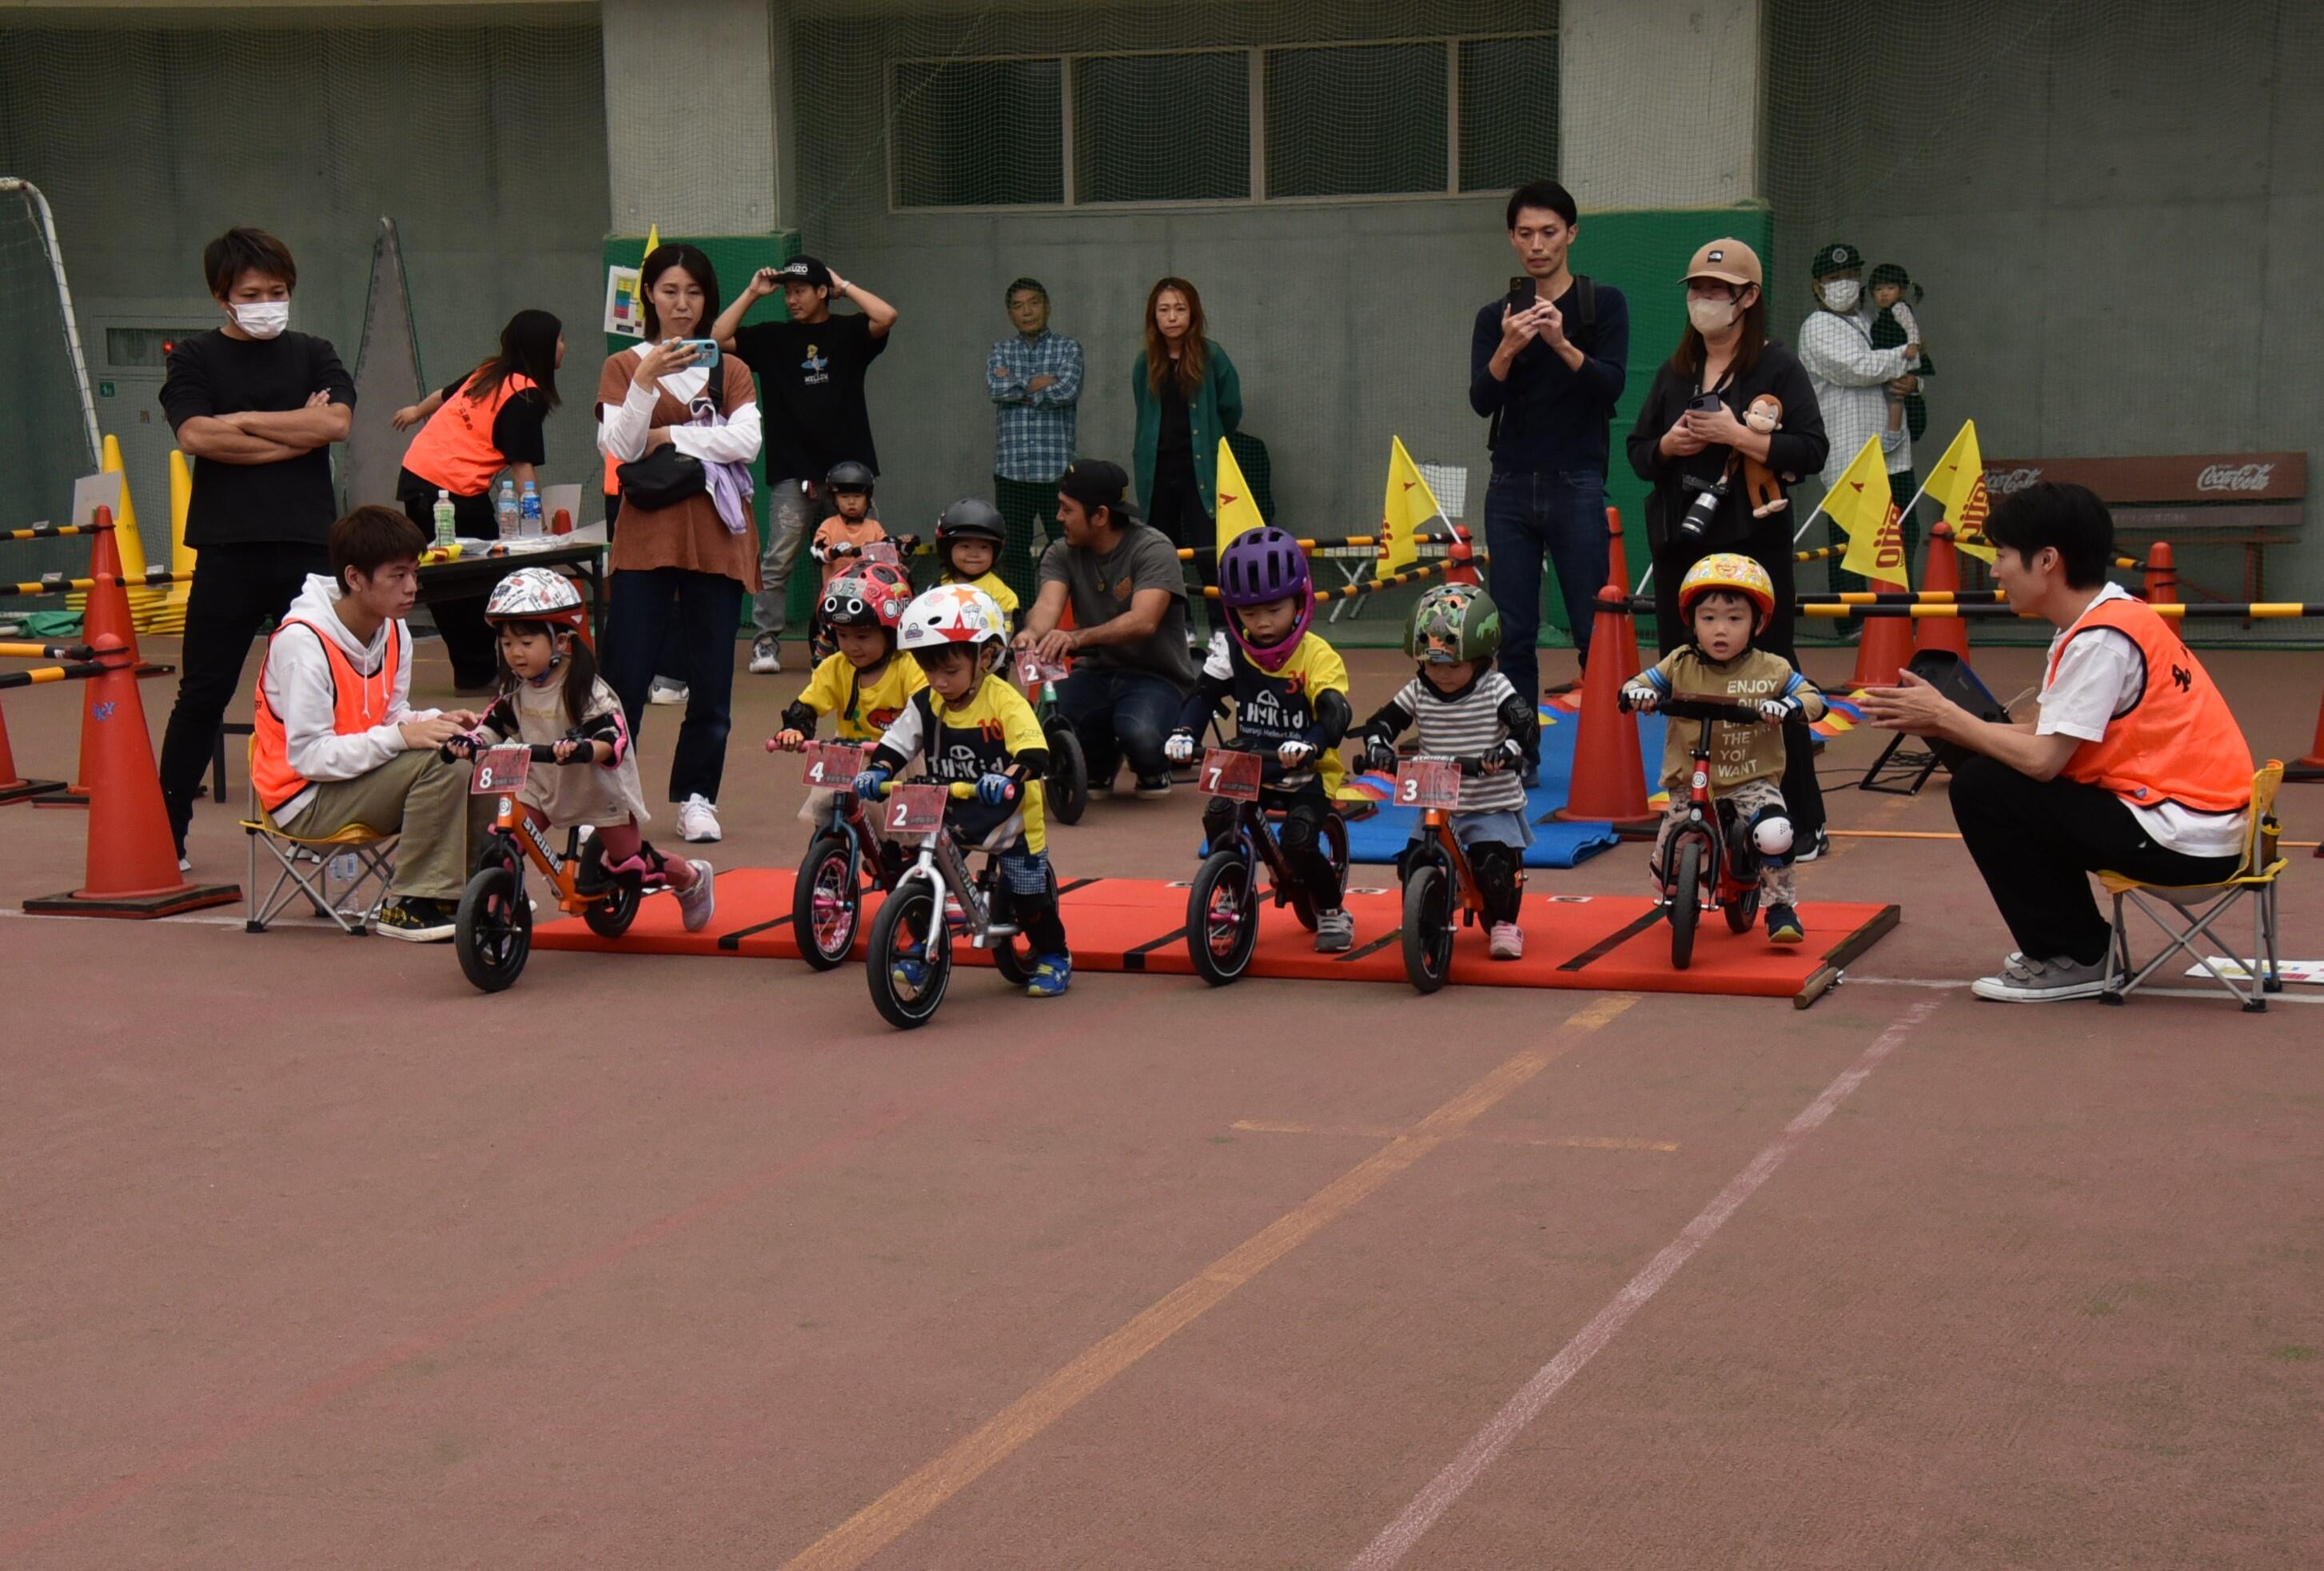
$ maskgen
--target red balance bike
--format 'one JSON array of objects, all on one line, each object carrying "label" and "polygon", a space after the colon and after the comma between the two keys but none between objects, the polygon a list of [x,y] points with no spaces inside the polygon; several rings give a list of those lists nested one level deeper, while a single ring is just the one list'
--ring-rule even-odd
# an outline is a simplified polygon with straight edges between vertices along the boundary
[{"label": "red balance bike", "polygon": [[[850,788],[868,753],[868,744],[848,742],[807,742],[799,751],[805,755],[804,784],[835,790],[832,823],[816,832],[799,865],[794,885],[793,929],[802,958],[816,971],[833,970],[847,959],[858,929],[862,895],[867,885],[884,891],[892,889],[901,867],[900,853],[875,834],[863,805]],[[771,737],[766,744],[769,752],[782,751]]]},{"label": "red balance bike", "polygon": [[[1714,725],[1722,722],[1743,725],[1770,724],[1755,709],[1719,701],[1663,697],[1655,709],[1671,719],[1698,722],[1689,780],[1688,815],[1665,843],[1659,874],[1660,890],[1671,927],[1672,962],[1675,969],[1685,970],[1690,965],[1699,917],[1705,910],[1723,910],[1730,932],[1748,933],[1758,914],[1760,856],[1749,831],[1729,799],[1711,798],[1709,784]],[[1626,691],[1619,701],[1626,713],[1633,707]]]}]

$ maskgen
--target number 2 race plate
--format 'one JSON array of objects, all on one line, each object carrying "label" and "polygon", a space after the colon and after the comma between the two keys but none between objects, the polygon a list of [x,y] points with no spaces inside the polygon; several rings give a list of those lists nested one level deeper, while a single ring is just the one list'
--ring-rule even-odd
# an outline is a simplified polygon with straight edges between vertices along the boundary
[{"label": "number 2 race plate", "polygon": [[480,754],[472,779],[472,794],[486,795],[513,792],[521,790],[528,778],[530,758],[529,746],[520,744],[489,749]]},{"label": "number 2 race plate", "polygon": [[848,790],[855,775],[862,769],[866,753],[861,746],[835,743],[809,743],[803,751],[805,764],[803,781],[809,786],[835,790]]},{"label": "number 2 race plate", "polygon": [[1410,758],[1401,761],[1397,776],[1396,804],[1425,809],[1449,809],[1458,808],[1461,777],[1457,761],[1443,759]]},{"label": "number 2 race plate", "polygon": [[891,833],[931,833],[941,826],[948,796],[947,787],[939,784],[906,784],[894,786],[883,807],[880,820],[881,827]]},{"label": "number 2 race plate", "polygon": [[1210,795],[1242,801],[1255,801],[1259,798],[1262,775],[1262,760],[1258,753],[1237,750],[1207,748],[1199,773],[1200,789]]},{"label": "number 2 race plate", "polygon": [[1044,660],[1034,652],[1028,650],[1019,653],[1017,667],[1020,686],[1029,688],[1061,679],[1067,674],[1066,667]]}]

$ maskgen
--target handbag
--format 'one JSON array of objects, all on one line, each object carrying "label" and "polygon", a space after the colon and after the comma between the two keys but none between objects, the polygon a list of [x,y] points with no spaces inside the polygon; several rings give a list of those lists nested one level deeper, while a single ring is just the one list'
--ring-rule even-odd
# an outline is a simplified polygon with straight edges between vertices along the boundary
[{"label": "handbag", "polygon": [[[650,510],[669,508],[707,492],[707,476],[702,461],[667,444],[650,450],[638,459],[618,465],[615,473],[626,505]],[[715,365],[706,375],[702,396],[709,395],[714,401],[721,370]]]}]

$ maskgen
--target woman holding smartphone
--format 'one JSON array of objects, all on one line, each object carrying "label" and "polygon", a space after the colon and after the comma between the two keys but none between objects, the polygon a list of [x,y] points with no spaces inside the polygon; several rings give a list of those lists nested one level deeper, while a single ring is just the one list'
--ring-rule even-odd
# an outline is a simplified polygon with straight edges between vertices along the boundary
[{"label": "woman holding smartphone", "polygon": [[[1676,605],[1679,585],[1689,567],[1713,551],[1740,551],[1760,563],[1773,582],[1776,610],[1754,644],[1799,665],[1793,642],[1796,605],[1793,536],[1799,521],[1790,505],[1756,516],[1741,469],[1746,457],[1766,466],[1784,493],[1795,478],[1821,470],[1830,443],[1804,369],[1791,349],[1767,337],[1760,261],[1750,246],[1727,237],[1699,248],[1684,277],[1689,323],[1672,357],[1660,367],[1626,444],[1632,468],[1652,486],[1646,507],[1660,649],[1666,654],[1692,636]],[[1795,723],[1784,728],[1788,754],[1782,787],[1805,861],[1821,853],[1824,817],[1807,726]],[[1780,402],[1780,426],[1771,432],[1754,431],[1741,417],[1763,395]]]},{"label": "woman holding smartphone", "polygon": [[631,735],[635,737],[667,638],[680,669],[663,673],[687,684],[687,698],[669,779],[680,837],[699,844],[721,838],[716,809],[731,714],[735,651],[742,597],[761,582],[747,467],[761,448],[761,419],[749,369],[700,337],[719,310],[718,284],[708,257],[691,245],[662,245],[644,259],[641,275],[646,341],[606,358],[597,388],[598,448],[620,467],[623,501],[611,554],[604,674],[622,702]]}]

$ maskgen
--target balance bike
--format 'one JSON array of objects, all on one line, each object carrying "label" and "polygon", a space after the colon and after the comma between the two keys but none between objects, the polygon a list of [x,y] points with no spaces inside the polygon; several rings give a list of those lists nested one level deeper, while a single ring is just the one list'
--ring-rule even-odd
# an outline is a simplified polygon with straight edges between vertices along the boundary
[{"label": "balance bike", "polygon": [[915,1029],[932,1019],[949,985],[955,931],[965,934],[972,947],[990,950],[1002,977],[1021,989],[1030,978],[1033,956],[1018,946],[1019,929],[1007,917],[1008,892],[997,883],[997,853],[988,851],[983,869],[972,877],[959,833],[945,821],[946,802],[974,797],[973,783],[918,779],[884,783],[878,826],[890,836],[921,837],[916,859],[903,872],[872,922],[867,947],[867,981],[874,1006],[892,1026]]},{"label": "balance bike", "polygon": [[[1450,825],[1457,807],[1461,779],[1481,775],[1484,764],[1480,759],[1417,755],[1396,761],[1395,805],[1420,808],[1422,814],[1420,845],[1403,858],[1401,949],[1408,978],[1417,991],[1426,995],[1442,988],[1447,977],[1457,927],[1474,927],[1486,911],[1483,899],[1466,852]],[[1521,867],[1515,876],[1520,896],[1525,882]]]},{"label": "balance bike", "polygon": [[1072,725],[1060,714],[1056,698],[1055,683],[1067,674],[1068,668],[1044,661],[1030,650],[1015,652],[1019,686],[1032,707],[1043,732],[1050,760],[1044,775],[1045,816],[1065,825],[1078,824],[1090,800],[1089,771],[1084,748]]},{"label": "balance bike", "polygon": [[[1756,709],[1718,701],[1664,697],[1655,707],[1670,718],[1700,723],[1691,753],[1688,816],[1666,840],[1660,874],[1660,890],[1670,924],[1673,968],[1684,971],[1690,965],[1699,917],[1703,910],[1722,910],[1730,932],[1739,935],[1749,931],[1759,911],[1759,853],[1730,799],[1711,798],[1709,784],[1713,725],[1721,722],[1747,725],[1769,724]],[[1632,707],[1626,692],[1619,701],[1625,712]]]},{"label": "balance bike", "polygon": [[[1300,888],[1278,842],[1280,815],[1259,805],[1264,754],[1242,747],[1207,749],[1198,777],[1201,790],[1237,803],[1232,827],[1212,844],[1189,892],[1185,928],[1189,955],[1195,972],[1214,987],[1238,980],[1249,967],[1258,935],[1259,903],[1254,869],[1262,863],[1269,874],[1272,906],[1289,905],[1303,926],[1314,931],[1318,919],[1309,896]],[[1323,819],[1325,850],[1345,886],[1349,860],[1347,832],[1336,810]]]},{"label": "balance bike", "polygon": [[[867,870],[873,888],[892,889],[896,872],[862,804],[850,788],[867,754],[863,744],[808,742],[803,749],[807,761],[803,780],[808,786],[836,790],[832,824],[816,830],[795,877],[792,923],[801,958],[818,972],[835,969],[847,958],[856,935]],[[771,737],[766,744],[769,752],[781,751]]]}]

